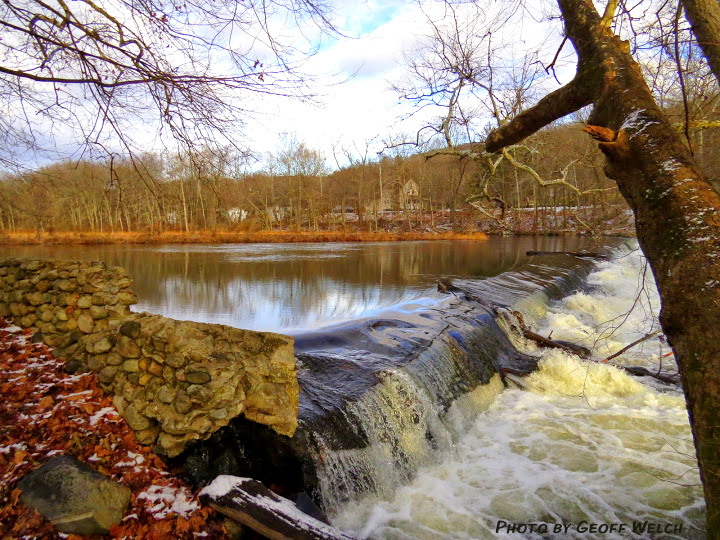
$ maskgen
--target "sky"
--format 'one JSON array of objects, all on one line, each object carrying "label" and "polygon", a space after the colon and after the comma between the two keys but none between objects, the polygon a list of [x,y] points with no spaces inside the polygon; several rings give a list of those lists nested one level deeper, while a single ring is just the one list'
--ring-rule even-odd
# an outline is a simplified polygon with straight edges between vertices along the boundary
[{"label": "sky", "polygon": [[[258,114],[250,120],[246,131],[248,144],[255,151],[269,153],[276,151],[282,132],[293,133],[310,147],[322,151],[330,167],[335,167],[333,145],[343,165],[342,148],[357,154],[368,148],[371,158],[383,149],[389,137],[398,133],[414,134],[418,128],[439,113],[439,109],[426,110],[406,121],[401,120],[415,109],[399,99],[391,84],[400,80],[406,71],[403,62],[403,54],[414,50],[422,35],[429,31],[427,16],[439,19],[443,11],[438,3],[426,3],[422,9],[414,2],[398,0],[337,0],[334,5],[334,21],[346,38],[339,38],[326,45],[302,67],[318,79],[316,88],[321,105],[300,103],[294,100],[264,98]],[[558,25],[547,20],[540,10],[521,14],[504,30],[509,52],[517,54],[524,48],[532,48],[543,42],[545,54],[539,58],[546,64],[551,62],[561,38]],[[571,64],[557,70],[561,82],[568,82],[574,73]],[[511,55],[503,60],[510,64],[514,59]],[[558,86],[553,81],[548,90]],[[564,52],[572,52],[569,44]]]},{"label": "sky", "polygon": [[[390,153],[385,144],[392,138],[412,139],[421,126],[435,122],[442,109],[429,107],[419,111],[401,99],[391,87],[400,81],[407,72],[403,57],[412,54],[430,31],[429,19],[441,25],[448,8],[439,0],[328,0],[332,13],[331,19],[339,33],[328,36],[310,27],[298,28],[281,15],[270,20],[272,35],[303,50],[308,44],[317,46],[315,54],[304,60],[299,68],[309,77],[308,91],[315,94],[315,99],[305,101],[260,93],[233,96],[243,108],[254,111],[244,116],[245,125],[240,135],[232,133],[233,141],[261,158],[250,167],[261,168],[268,156],[277,151],[285,134],[322,153],[329,169],[348,163],[347,152],[357,157],[364,153],[372,159],[380,152]],[[110,129],[98,122],[93,102],[84,98],[82,87],[69,85],[60,89],[79,104],[63,118],[63,108],[55,108],[55,122],[43,121],[44,115],[12,101],[0,104],[0,111],[22,128],[26,122],[32,127],[34,140],[56,153],[20,156],[31,168],[57,159],[77,159],[126,153]],[[518,7],[509,23],[493,29],[493,45],[500,45],[495,62],[502,67],[516,66],[524,51],[542,47],[538,60],[544,64],[550,63],[561,40],[559,20],[548,17],[550,0],[533,0],[522,3],[518,0],[476,0],[490,19],[498,9]],[[140,151],[174,153],[178,147],[156,119],[139,114],[123,124],[122,129]],[[267,49],[252,31],[233,33],[234,47],[247,52],[246,58],[262,58]],[[560,82],[568,82],[574,73],[572,48],[567,44],[558,64],[557,75]],[[86,137],[93,138],[98,132],[102,130],[100,153],[92,154],[82,143]],[[233,73],[228,59],[218,58],[216,64],[207,62],[219,75]],[[537,86],[539,96],[559,85],[552,77],[547,76]],[[52,87],[28,83],[39,92],[53,92]],[[457,8],[462,21],[468,20],[466,6]],[[119,12],[130,25],[138,22],[130,14]],[[137,110],[153,103],[146,95],[146,104],[138,97]],[[181,55],[176,57],[178,67],[184,61]],[[122,6],[117,2],[108,2],[108,6]],[[193,28],[202,33],[201,26],[193,24]]]}]

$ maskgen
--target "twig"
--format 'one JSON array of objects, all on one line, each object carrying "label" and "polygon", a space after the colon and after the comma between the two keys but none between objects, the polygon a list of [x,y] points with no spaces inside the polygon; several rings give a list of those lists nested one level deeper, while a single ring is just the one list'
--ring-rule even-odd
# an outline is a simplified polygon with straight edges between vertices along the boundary
[{"label": "twig", "polygon": [[663,332],[661,330],[657,330],[657,331],[650,333],[628,345],[617,352],[604,359],[601,363],[606,363],[615,358],[619,356],[628,350],[641,343]]}]

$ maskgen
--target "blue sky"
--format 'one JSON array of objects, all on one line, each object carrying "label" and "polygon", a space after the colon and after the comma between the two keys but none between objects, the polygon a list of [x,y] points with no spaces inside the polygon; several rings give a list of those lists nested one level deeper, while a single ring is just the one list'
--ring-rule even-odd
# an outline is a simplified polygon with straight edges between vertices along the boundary
[{"label": "blue sky", "polygon": [[[271,152],[277,148],[279,132],[295,132],[299,140],[324,152],[329,165],[334,166],[333,148],[362,149],[369,145],[371,156],[383,148],[383,140],[400,133],[412,134],[439,111],[426,111],[407,121],[399,121],[412,110],[408,104],[400,102],[395,92],[391,90],[391,83],[399,80],[405,72],[402,62],[403,53],[414,49],[419,38],[428,31],[427,16],[440,18],[444,10],[438,2],[424,2],[422,11],[416,2],[397,0],[384,1],[370,0],[352,0],[344,2],[337,1],[334,7],[335,21],[348,38],[331,39],[304,67],[320,81],[316,88],[322,102],[321,107],[287,100],[263,100],[261,114],[250,124],[248,144],[258,152]],[[512,63],[523,47],[534,47],[551,36],[544,60],[549,63],[561,38],[557,25],[543,20],[543,14],[538,11],[527,17],[520,13],[513,25],[503,30],[498,29],[498,35],[506,34],[509,45],[504,63]],[[560,70],[560,78],[567,72],[566,81],[573,75],[571,65],[569,70]],[[488,9],[504,3],[487,0]]]}]

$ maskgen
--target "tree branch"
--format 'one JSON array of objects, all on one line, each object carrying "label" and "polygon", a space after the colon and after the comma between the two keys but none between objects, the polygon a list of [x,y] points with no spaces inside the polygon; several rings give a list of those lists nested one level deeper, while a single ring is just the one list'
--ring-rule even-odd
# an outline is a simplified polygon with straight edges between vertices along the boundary
[{"label": "tree branch", "polygon": [[521,113],[508,123],[491,132],[488,136],[485,143],[487,152],[495,153],[522,140],[552,122],[578,110],[592,102],[596,92],[593,84],[577,75],[569,84],[547,95],[534,106]]}]

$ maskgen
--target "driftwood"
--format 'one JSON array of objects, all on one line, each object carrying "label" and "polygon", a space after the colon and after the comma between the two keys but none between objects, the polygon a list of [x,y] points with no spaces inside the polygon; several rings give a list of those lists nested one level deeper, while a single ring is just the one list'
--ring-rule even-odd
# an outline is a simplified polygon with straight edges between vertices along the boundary
[{"label": "driftwood", "polygon": [[641,366],[620,366],[615,364],[611,364],[614,366],[636,376],[649,376],[657,379],[663,382],[671,384],[678,385],[681,383],[679,373],[671,375],[667,375],[660,372],[652,372],[646,368]]},{"label": "driftwood", "polygon": [[628,350],[645,341],[657,335],[662,333],[662,330],[657,330],[657,331],[649,333],[643,337],[637,340],[604,359],[602,362],[606,363],[615,358],[619,356]]},{"label": "driftwood", "polygon": [[521,327],[523,336],[527,339],[534,341],[542,346],[550,348],[558,348],[585,359],[591,358],[591,350],[586,347],[570,342],[562,340],[552,340],[529,330],[524,325]]},{"label": "driftwood", "polygon": [[575,257],[584,258],[590,258],[607,260],[611,259],[609,255],[596,252],[585,252],[563,251],[527,251],[525,255],[530,256],[555,255],[567,255]]},{"label": "driftwood", "polygon": [[209,485],[200,492],[200,500],[223,514],[272,540],[353,540],[353,538],[299,510],[291,501],[272,492],[261,483],[252,479],[223,475],[218,477]]},{"label": "driftwood", "polygon": [[[527,339],[534,341],[542,346],[552,348],[559,348],[568,352],[597,363],[606,363],[635,346],[661,333],[660,330],[650,333],[628,345],[612,355],[603,360],[596,360],[591,358],[591,350],[581,345],[561,340],[551,340],[529,330],[520,312],[496,309],[496,314],[504,316],[509,323]],[[662,382],[676,385],[680,384],[679,374],[668,375],[660,372],[653,372],[642,366],[623,366],[615,364],[610,364],[635,376],[648,376],[653,377]],[[520,388],[527,388],[520,380],[527,373],[505,370],[502,375]],[[515,322],[508,318],[508,313],[515,318]]]}]

